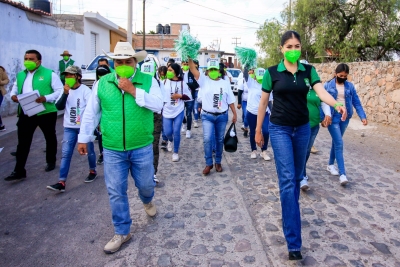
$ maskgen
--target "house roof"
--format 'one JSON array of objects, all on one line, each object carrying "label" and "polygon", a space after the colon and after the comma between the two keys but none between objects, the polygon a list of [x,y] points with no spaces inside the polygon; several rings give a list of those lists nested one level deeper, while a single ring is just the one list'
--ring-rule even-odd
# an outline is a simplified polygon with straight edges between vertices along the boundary
[{"label": "house roof", "polygon": [[34,9],[24,5],[25,4],[21,2],[17,2],[9,0],[0,0],[0,2],[7,4],[8,4],[17,8],[23,10],[39,15],[50,16],[52,16],[52,14],[38,9]]}]

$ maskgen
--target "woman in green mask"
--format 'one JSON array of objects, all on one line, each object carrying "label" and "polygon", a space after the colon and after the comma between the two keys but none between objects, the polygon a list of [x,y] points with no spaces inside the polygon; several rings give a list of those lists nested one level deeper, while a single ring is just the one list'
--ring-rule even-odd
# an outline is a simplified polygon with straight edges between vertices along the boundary
[{"label": "woman in green mask", "polygon": [[282,210],[282,227],[287,243],[289,254],[289,260],[302,260],[301,249],[302,245],[300,209],[299,205],[300,183],[302,181],[310,133],[309,114],[307,106],[307,95],[310,88],[314,89],[321,100],[333,107],[341,116],[341,120],[345,120],[347,115],[346,108],[335,100],[323,87],[319,77],[314,67],[310,65],[303,65],[298,61],[301,54],[301,44],[300,35],[294,31],[287,31],[281,38],[280,48],[284,58],[279,64],[268,68],[265,72],[262,84],[262,94],[258,110],[256,134],[255,141],[261,147],[264,143],[261,129],[265,116],[265,111],[272,91],[274,95],[274,103],[270,119],[269,127],[270,139],[273,150],[280,191],[280,198]]},{"label": "woman in green mask", "polygon": [[224,136],[226,125],[228,121],[228,109],[232,109],[233,117],[232,122],[236,124],[237,118],[234,104],[236,100],[229,83],[219,77],[220,69],[218,61],[214,60],[210,60],[207,65],[208,77],[199,71],[192,60],[189,60],[190,71],[192,72],[200,87],[198,95],[198,101],[202,103],[202,111],[201,116],[203,128],[203,138],[206,166],[203,171],[203,175],[208,175],[213,167],[213,157],[212,152],[213,140],[215,137],[215,167],[217,172],[222,172],[222,165],[221,165],[223,145]]}]

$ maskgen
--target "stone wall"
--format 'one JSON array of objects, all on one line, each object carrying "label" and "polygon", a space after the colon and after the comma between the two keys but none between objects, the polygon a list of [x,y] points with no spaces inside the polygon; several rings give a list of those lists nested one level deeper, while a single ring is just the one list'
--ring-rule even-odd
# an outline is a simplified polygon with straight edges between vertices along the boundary
[{"label": "stone wall", "polygon": [[[367,115],[368,120],[398,127],[400,124],[400,61],[395,62],[362,62],[348,63],[350,70],[349,81],[353,82]],[[336,67],[339,63],[324,63],[322,64],[313,64],[317,70],[322,81],[325,82],[331,79],[334,75]]]}]

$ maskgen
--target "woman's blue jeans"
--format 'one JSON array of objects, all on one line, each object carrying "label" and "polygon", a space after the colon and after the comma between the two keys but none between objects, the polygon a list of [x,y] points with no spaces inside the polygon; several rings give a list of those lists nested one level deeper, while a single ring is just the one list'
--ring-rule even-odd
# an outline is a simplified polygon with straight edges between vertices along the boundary
[{"label": "woman's blue jeans", "polygon": [[246,117],[247,111],[247,101],[243,101],[242,99],[242,120],[245,128],[248,128],[249,126],[247,119],[247,115]]},{"label": "woman's blue jeans", "polygon": [[174,153],[178,153],[180,144],[181,134],[180,132],[182,125],[184,115],[184,111],[181,112],[181,113],[174,118],[167,118],[163,117],[163,127],[164,133],[167,138],[167,140],[174,143]]},{"label": "woman's blue jeans", "polygon": [[207,166],[212,166],[213,164],[212,150],[213,150],[213,140],[215,137],[215,163],[220,165],[222,158],[224,135],[225,131],[228,120],[228,112],[224,114],[216,116],[208,113],[202,112],[201,116],[202,120],[203,132],[203,139],[205,158]]},{"label": "woman's blue jeans", "polygon": [[282,212],[282,222],[284,235],[287,243],[288,251],[300,251],[302,246],[300,210],[299,204],[300,186],[300,182],[303,178],[303,174],[306,158],[307,147],[309,142],[310,132],[310,128],[309,123],[297,127],[276,125],[270,122],[269,128],[271,145],[273,149],[280,190],[280,197]]},{"label": "woman's blue jeans", "polygon": [[[255,133],[257,122],[257,115],[252,114],[252,113],[247,111],[246,116],[250,131],[250,141],[251,149],[252,151],[257,150],[257,148],[255,140]],[[262,132],[264,140],[264,144],[261,149],[263,151],[267,150],[268,143],[269,137],[269,114],[267,111],[262,125]]]},{"label": "woman's blue jeans", "polygon": [[306,175],[306,167],[311,151],[311,149],[313,145],[320,128],[319,123],[317,126],[313,127],[310,129],[311,133],[310,132],[310,137],[307,149],[306,159],[306,163],[304,167],[304,171],[303,176],[304,178]]},{"label": "woman's blue jeans", "polygon": [[193,111],[194,115],[194,119],[196,122],[199,118],[198,106],[199,104],[197,100],[198,94],[198,90],[196,90],[194,94],[194,107]]},{"label": "woman's blue jeans", "polygon": [[340,175],[346,175],[345,167],[344,163],[343,148],[344,147],[343,142],[343,138],[342,138],[346,130],[349,123],[349,119],[344,120],[346,121],[340,121],[336,123],[332,123],[329,127],[328,125],[328,130],[332,138],[332,144],[331,148],[329,161],[329,165],[333,165],[335,163],[335,159],[336,159]]},{"label": "woman's blue jeans", "polygon": [[138,190],[139,196],[141,200],[144,204],[147,204],[153,200],[155,183],[153,179],[154,172],[153,159],[153,145],[151,144],[144,147],[127,151],[115,151],[104,148],[103,154],[104,158],[104,172],[105,182],[108,193],[112,216],[112,220],[116,234],[123,235],[130,233],[130,229],[132,222],[130,215],[129,205],[127,193],[128,187],[128,179],[129,171],[133,178],[134,183]]},{"label": "woman's blue jeans", "polygon": [[[62,155],[60,167],[60,176],[59,180],[66,182],[69,171],[71,160],[77,141],[80,128],[64,128],[64,134],[62,144]],[[89,165],[89,169],[95,171],[96,167],[96,157],[94,149],[94,145],[92,141],[87,144],[88,159]]]}]

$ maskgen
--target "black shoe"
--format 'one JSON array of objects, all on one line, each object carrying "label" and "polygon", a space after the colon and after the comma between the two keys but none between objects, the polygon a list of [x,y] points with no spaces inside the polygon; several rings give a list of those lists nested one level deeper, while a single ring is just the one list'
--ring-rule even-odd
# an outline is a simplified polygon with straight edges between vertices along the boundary
[{"label": "black shoe", "polygon": [[6,131],[6,129],[4,125],[2,126],[0,126],[0,132],[5,131]]},{"label": "black shoe", "polygon": [[245,130],[243,134],[243,136],[247,138],[248,136],[248,130]]},{"label": "black shoe", "polygon": [[104,160],[103,161],[103,156],[104,155],[100,154],[98,159],[97,162],[98,165],[102,165]]},{"label": "black shoe", "polygon": [[161,149],[167,149],[167,141],[164,141],[164,139],[161,143]]},{"label": "black shoe", "polygon": [[61,192],[65,192],[65,182],[61,181],[56,184],[45,187],[50,190],[57,191],[57,190]]},{"label": "black shoe", "polygon": [[13,156],[16,156],[17,154],[17,152],[11,152],[9,153]]},{"label": "black shoe", "polygon": [[46,172],[49,172],[55,169],[55,163],[50,164],[48,163],[45,169]]},{"label": "black shoe", "polygon": [[301,252],[299,251],[293,251],[289,252],[289,260],[301,260],[303,259],[302,256]]},{"label": "black shoe", "polygon": [[9,175],[9,176],[4,179],[6,181],[11,181],[20,180],[26,178],[26,174],[20,174],[14,171]]},{"label": "black shoe", "polygon": [[84,182],[87,183],[93,182],[97,177],[97,172],[95,171],[90,171],[89,175],[87,176]]}]

